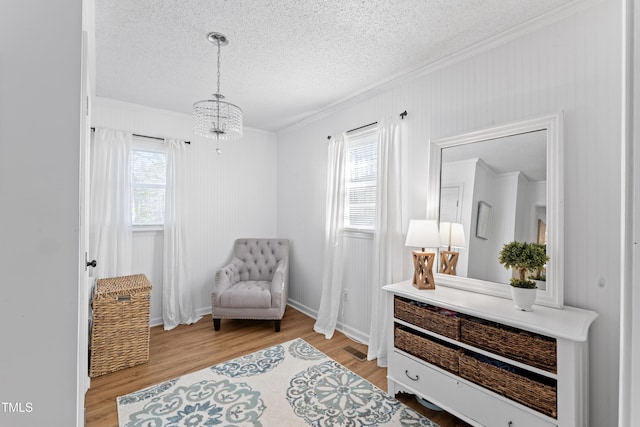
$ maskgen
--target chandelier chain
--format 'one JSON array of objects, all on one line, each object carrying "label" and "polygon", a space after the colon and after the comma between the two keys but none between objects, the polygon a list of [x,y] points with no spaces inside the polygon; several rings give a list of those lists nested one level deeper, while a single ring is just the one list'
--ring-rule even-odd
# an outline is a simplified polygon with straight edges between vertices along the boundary
[{"label": "chandelier chain", "polygon": [[221,76],[220,70],[221,60],[220,62],[221,52],[221,46],[219,38],[217,41],[217,94],[220,95],[220,74]]}]

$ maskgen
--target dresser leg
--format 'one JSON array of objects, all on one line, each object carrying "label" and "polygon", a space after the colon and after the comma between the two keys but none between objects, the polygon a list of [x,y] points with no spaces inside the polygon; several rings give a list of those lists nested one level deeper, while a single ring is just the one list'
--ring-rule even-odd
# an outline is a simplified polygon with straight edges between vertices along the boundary
[{"label": "dresser leg", "polygon": [[390,379],[388,379],[387,390],[387,392],[390,396],[395,397],[396,393],[396,386],[394,381]]}]

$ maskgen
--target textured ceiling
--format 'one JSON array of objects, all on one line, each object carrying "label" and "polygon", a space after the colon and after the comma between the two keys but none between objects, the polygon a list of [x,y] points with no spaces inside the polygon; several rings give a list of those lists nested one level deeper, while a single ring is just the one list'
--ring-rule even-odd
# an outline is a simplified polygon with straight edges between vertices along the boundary
[{"label": "textured ceiling", "polygon": [[520,24],[570,1],[565,0],[289,0],[96,0],[96,94],[100,96],[190,114],[193,102],[206,98],[216,90],[216,47],[206,40],[206,34],[212,31],[224,33],[231,43],[222,49],[221,90],[228,100],[244,109],[246,126],[273,131],[282,129],[347,98]]}]

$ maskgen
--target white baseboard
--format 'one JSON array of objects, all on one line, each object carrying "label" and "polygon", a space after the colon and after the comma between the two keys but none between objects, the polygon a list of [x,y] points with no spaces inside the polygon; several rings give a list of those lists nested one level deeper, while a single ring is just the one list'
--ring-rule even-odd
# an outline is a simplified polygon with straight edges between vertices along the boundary
[{"label": "white baseboard", "polygon": [[[150,327],[159,326],[163,325],[163,318],[161,317],[153,317],[155,318],[150,318],[150,322],[149,323]],[[196,314],[201,317],[206,315],[211,314],[211,307],[209,306],[210,307],[205,307],[197,309],[196,310]]]},{"label": "white baseboard", "polygon": [[338,322],[336,326],[336,330],[340,331],[349,338],[357,342],[368,346],[369,336],[368,334],[348,326],[345,326],[342,322]]},{"label": "white baseboard", "polygon": [[[348,337],[355,341],[363,344],[368,346],[369,337],[368,333],[363,332],[356,329],[343,324],[341,321],[336,324],[336,329],[344,334]],[[313,319],[317,319],[317,310],[314,310],[294,300],[288,299],[288,305],[297,310],[313,318]]]},{"label": "white baseboard", "polygon": [[150,327],[160,326],[163,325],[163,321],[162,317],[158,317],[156,318],[150,318]]},{"label": "white baseboard", "polygon": [[211,306],[207,306],[209,307],[205,307],[198,309],[196,309],[196,312],[198,316],[203,316],[211,314],[212,312]]},{"label": "white baseboard", "polygon": [[294,300],[288,298],[287,305],[292,307],[293,308],[314,319],[317,319],[317,311],[310,308]]},{"label": "white baseboard", "polygon": [[[369,337],[368,333],[363,332],[342,323],[343,322],[337,322],[336,329],[355,341],[368,346]],[[287,305],[314,319],[317,319],[317,311],[292,299],[288,299]],[[197,316],[203,316],[211,314],[211,306],[196,309]],[[150,327],[159,326],[163,325],[163,321],[162,317],[150,318]]]}]

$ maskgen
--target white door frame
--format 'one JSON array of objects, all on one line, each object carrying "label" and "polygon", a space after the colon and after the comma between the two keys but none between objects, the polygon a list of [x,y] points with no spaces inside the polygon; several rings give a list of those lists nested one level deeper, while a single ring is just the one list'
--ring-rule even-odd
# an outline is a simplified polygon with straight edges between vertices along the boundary
[{"label": "white door frame", "polygon": [[640,241],[640,171],[640,151],[637,144],[640,140],[640,122],[635,118],[640,109],[640,79],[636,73],[640,68],[640,30],[637,26],[640,21],[640,7],[631,0],[621,0],[622,79],[621,158],[621,195],[620,248],[622,256],[620,258],[621,277],[620,308],[620,333],[618,425],[640,425],[640,408],[634,404],[640,397],[640,329],[631,326],[637,324],[640,311],[640,253],[635,242]]},{"label": "white door frame", "polygon": [[78,314],[77,337],[77,378],[76,393],[77,407],[76,426],[85,426],[85,416],[84,411],[85,395],[90,385],[90,379],[88,375],[89,325],[90,273],[87,261],[89,246],[89,161],[90,157],[89,142],[90,130],[88,84],[87,75],[87,34],[84,30],[82,34],[81,87],[81,107],[79,157],[79,220],[78,281]]}]

